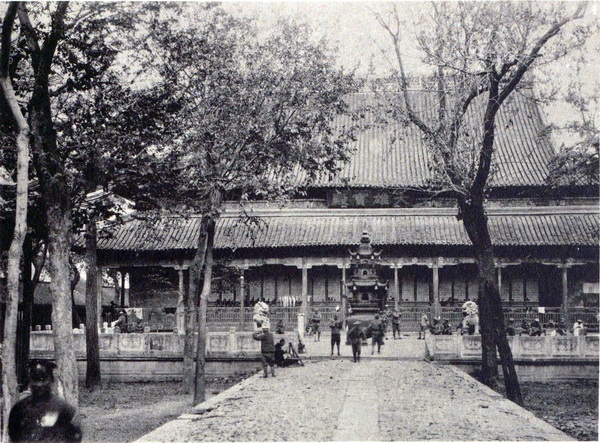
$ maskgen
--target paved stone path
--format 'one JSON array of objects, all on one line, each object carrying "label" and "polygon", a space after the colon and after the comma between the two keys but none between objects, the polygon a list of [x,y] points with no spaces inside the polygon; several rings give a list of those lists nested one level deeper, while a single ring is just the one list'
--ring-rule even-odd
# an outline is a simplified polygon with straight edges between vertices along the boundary
[{"label": "paved stone path", "polygon": [[346,387],[343,399],[342,411],[338,418],[335,431],[332,440],[337,441],[380,441],[378,421],[379,413],[378,393],[376,383],[369,370],[370,365],[360,364],[355,364],[343,374],[343,382]]},{"label": "paved stone path", "polygon": [[[347,358],[308,360],[305,367],[279,369],[275,378],[262,379],[257,374],[196,408],[196,414],[186,414],[143,437],[140,441],[404,441],[427,440],[572,440],[566,435],[477,382],[456,368],[414,360],[365,359],[356,365]],[[348,353],[349,347],[344,347],[343,353]]]},{"label": "paved stone path", "polygon": [[[425,356],[426,352],[425,347],[425,340],[417,340],[418,333],[406,333],[402,335],[402,339],[393,339],[392,333],[388,332],[387,337],[381,349],[381,354],[377,354],[375,349],[375,354],[371,355],[371,339],[368,340],[369,345],[362,348],[362,357],[366,359],[376,358],[377,359],[391,359],[412,360],[410,359],[422,360]],[[321,340],[316,342],[313,336],[305,337],[303,340],[306,346],[307,357],[329,357],[331,354],[331,348],[330,341],[331,337],[329,332],[326,332],[321,335]],[[344,331],[342,338],[341,354],[346,357],[352,355],[350,346],[344,345],[345,335]],[[335,351],[337,358],[337,347]]]}]

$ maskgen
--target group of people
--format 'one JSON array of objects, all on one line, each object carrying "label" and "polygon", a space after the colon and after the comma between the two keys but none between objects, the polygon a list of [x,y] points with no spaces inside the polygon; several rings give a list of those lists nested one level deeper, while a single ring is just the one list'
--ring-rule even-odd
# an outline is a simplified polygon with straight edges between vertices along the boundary
[{"label": "group of people", "polygon": [[114,322],[112,326],[116,332],[124,333],[143,332],[144,330],[144,326],[142,320],[136,316],[135,312],[131,312],[129,315],[125,310],[121,310],[119,313],[118,319]]},{"label": "group of people", "polygon": [[[394,338],[395,340],[397,334],[400,339],[400,320],[401,316],[400,311],[396,310],[387,314],[376,314],[367,327],[363,325],[349,328],[347,335],[347,339],[352,347],[353,358],[355,362],[359,362],[363,340],[372,339],[372,355],[377,347],[377,353],[381,353],[381,347],[387,338],[386,335],[390,318],[392,323]],[[340,319],[338,314],[335,314],[333,319],[328,325],[331,332],[331,357],[337,350],[337,355],[341,356],[340,348],[341,342],[341,334],[344,328],[344,324]],[[322,316],[318,310],[314,309],[309,320],[306,330],[307,334],[314,336],[314,341],[320,341]]]},{"label": "group of people", "polygon": [[386,338],[386,324],[380,314],[375,314],[374,318],[366,328],[360,323],[350,327],[347,334],[347,338],[350,343],[352,348],[353,360],[356,363],[360,362],[362,348],[362,344],[370,337],[372,339],[371,344],[371,354],[373,355],[375,351],[375,347],[377,347],[377,354],[381,353],[381,346],[383,345]]},{"label": "group of people", "polygon": [[[263,323],[260,320],[257,324],[257,328],[253,335],[254,340],[260,341],[261,358],[261,362],[263,370],[263,377],[267,378],[270,369],[271,376],[275,378],[275,365],[279,368],[289,366],[298,363],[299,357],[291,345],[288,352],[284,348],[286,343],[285,339],[280,339],[276,344],[273,334],[268,327],[264,327]],[[299,340],[299,349],[302,344]],[[286,357],[287,352],[291,354]]]},{"label": "group of people", "polygon": [[[564,336],[568,334],[567,328],[563,319],[557,324],[553,320],[549,320],[547,323],[542,325],[539,318],[536,318],[530,322],[525,319],[522,320],[520,325],[516,327],[515,319],[510,317],[506,330],[508,336],[522,335],[535,336]],[[585,326],[582,320],[578,319],[573,325],[570,331],[574,336],[582,336],[587,334]]]},{"label": "group of people", "polygon": [[[442,319],[438,317],[433,319],[433,323],[429,322],[429,317],[426,313],[422,313],[419,323],[419,335],[418,339],[425,339],[426,331],[428,331],[433,335],[452,335],[453,332],[449,319]],[[463,327],[462,323],[458,325],[462,332]]]}]

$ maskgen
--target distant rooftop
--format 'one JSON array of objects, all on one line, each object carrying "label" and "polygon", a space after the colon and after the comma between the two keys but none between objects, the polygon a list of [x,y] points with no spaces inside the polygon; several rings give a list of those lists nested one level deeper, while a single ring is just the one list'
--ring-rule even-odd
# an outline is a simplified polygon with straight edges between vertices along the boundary
[{"label": "distant rooftop", "polygon": [[[363,92],[350,95],[345,99],[352,111],[366,107],[359,122],[368,129],[358,132],[356,141],[351,145],[355,152],[349,161],[335,177],[323,177],[315,183],[314,187],[419,187],[432,177],[428,164],[429,154],[421,133],[416,127],[396,122],[383,125],[373,109],[382,101],[372,92]],[[498,116],[496,130],[496,151],[494,159],[495,171],[490,181],[491,187],[536,186],[544,185],[548,172],[548,165],[555,152],[550,140],[545,135],[545,125],[539,109],[534,101],[520,94],[514,94],[514,100],[505,102]],[[408,92],[414,108],[426,122],[434,121],[436,110],[436,99],[431,93],[414,90]],[[335,122],[338,128],[348,128],[358,123],[349,116],[342,116]]]}]

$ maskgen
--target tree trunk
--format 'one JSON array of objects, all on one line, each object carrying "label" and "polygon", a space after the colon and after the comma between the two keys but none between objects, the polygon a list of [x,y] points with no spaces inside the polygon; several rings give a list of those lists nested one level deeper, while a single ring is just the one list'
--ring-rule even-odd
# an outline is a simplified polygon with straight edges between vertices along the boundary
[{"label": "tree trunk", "polygon": [[196,285],[192,283],[196,278],[196,271],[193,265],[190,269],[189,278],[190,282],[189,287],[189,291],[184,296],[184,326],[185,330],[183,356],[182,393],[189,394],[193,393],[194,379],[194,340],[195,334],[194,334],[197,315],[196,303],[195,302]]},{"label": "tree trunk", "polygon": [[28,188],[29,160],[29,127],[21,111],[15,95],[9,73],[9,64],[12,30],[19,5],[9,4],[6,10],[2,28],[2,36],[0,58],[0,86],[18,130],[16,141],[17,165],[15,222],[11,244],[9,249],[6,275],[7,281],[7,290],[2,347],[2,386],[3,402],[2,441],[8,441],[7,434],[7,421],[9,412],[17,398],[16,343],[19,294],[19,281],[23,243],[26,235],[27,229]]},{"label": "tree trunk", "polygon": [[78,407],[78,375],[71,323],[72,319],[72,304],[69,295],[70,289],[69,266],[70,241],[69,236],[71,229],[70,211],[66,211],[54,204],[49,205],[47,217],[49,226],[49,267],[51,278],[49,287],[52,300],[52,323],[55,351],[55,359],[58,369],[57,385],[60,393],[73,407]]},{"label": "tree trunk", "polygon": [[[2,388],[4,403],[3,416],[7,418],[9,412],[16,400],[17,390],[16,351],[16,343],[21,263],[22,249],[27,227],[28,175],[28,144],[26,132],[18,134],[17,143],[17,195],[16,200],[15,223],[12,240],[8,255],[7,274],[7,293],[5,309],[4,331],[2,347]],[[5,436],[6,423],[3,423],[3,436]]]},{"label": "tree trunk", "polygon": [[472,199],[471,203],[459,202],[463,218],[464,225],[474,247],[478,268],[479,293],[480,326],[482,338],[482,374],[483,382],[489,386],[494,387],[498,384],[498,367],[496,346],[500,355],[507,398],[522,406],[523,401],[511,351],[507,340],[501,299],[497,283],[495,270],[494,253],[484,207],[481,199]]},{"label": "tree trunk", "polygon": [[86,360],[87,364],[86,369],[86,388],[90,391],[94,391],[97,387],[101,386],[101,375],[99,345],[98,332],[98,295],[99,281],[97,255],[97,219],[96,215],[91,215],[89,219],[86,231],[86,255],[87,269],[86,292],[85,302],[86,308]]},{"label": "tree trunk", "polygon": [[198,310],[200,299],[199,289],[207,250],[207,226],[206,217],[202,218],[198,241],[198,248],[191,266],[190,265],[189,286],[189,290],[186,296],[184,292],[184,310],[185,332],[184,344],[183,367],[183,380],[182,389],[183,393],[188,394],[192,393],[194,389],[194,348],[196,325],[198,321]]},{"label": "tree trunk", "polygon": [[31,235],[26,235],[23,247],[23,260],[22,283],[23,287],[22,294],[22,306],[21,343],[20,356],[18,360],[22,363],[19,369],[19,382],[24,386],[28,386],[29,382],[28,375],[28,365],[30,353],[30,334],[32,327],[32,318],[35,286],[31,272],[33,264],[34,254],[32,248],[32,242]]},{"label": "tree trunk", "polygon": [[[46,219],[48,227],[49,268],[51,280],[49,287],[53,305],[52,318],[54,332],[55,358],[57,366],[57,384],[60,394],[76,408],[78,404],[77,366],[73,344],[71,301],[69,295],[69,267],[70,237],[72,225],[71,218],[70,192],[65,164],[58,147],[52,116],[52,110],[49,91],[49,81],[54,55],[59,41],[64,38],[64,20],[69,2],[59,2],[52,17],[51,25],[42,45],[39,45],[35,31],[25,26],[21,30],[30,47],[35,77],[32,96],[29,102],[29,113],[30,143],[42,197],[46,206]],[[25,8],[22,4],[17,11],[22,21],[29,19]]]},{"label": "tree trunk", "polygon": [[215,219],[211,216],[204,218],[207,224],[206,229],[206,252],[203,287],[200,297],[200,302],[198,320],[198,332],[196,354],[196,371],[195,375],[194,406],[205,401],[206,395],[206,386],[205,363],[206,350],[207,324],[206,318],[207,312],[208,299],[211,293],[212,274],[213,264],[213,249],[215,233]]},{"label": "tree trunk", "polygon": [[[28,386],[29,382],[29,370],[31,329],[33,325],[32,319],[33,313],[35,291],[38,284],[45,261],[47,253],[47,242],[43,242],[43,246],[39,242],[34,251],[31,244],[31,236],[27,235],[25,241],[23,251],[24,256],[22,277],[23,283],[22,310],[23,314],[22,325],[22,338],[21,355],[20,359],[22,366],[21,371],[22,374],[20,382],[23,386]],[[31,273],[32,265],[36,269],[32,277]]]}]

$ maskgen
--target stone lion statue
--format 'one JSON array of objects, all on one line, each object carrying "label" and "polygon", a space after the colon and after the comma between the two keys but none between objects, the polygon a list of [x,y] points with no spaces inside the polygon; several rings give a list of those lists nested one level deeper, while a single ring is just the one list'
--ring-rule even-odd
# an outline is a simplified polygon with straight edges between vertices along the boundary
[{"label": "stone lion statue", "polygon": [[254,331],[258,330],[258,323],[261,323],[261,328],[265,328],[270,329],[270,321],[268,317],[269,311],[269,307],[266,303],[258,301],[254,306],[253,323],[254,321]]},{"label": "stone lion statue", "polygon": [[466,301],[462,306],[463,317],[462,328],[462,335],[469,334],[467,335],[479,334],[479,322],[478,307],[476,303],[472,301]]}]

